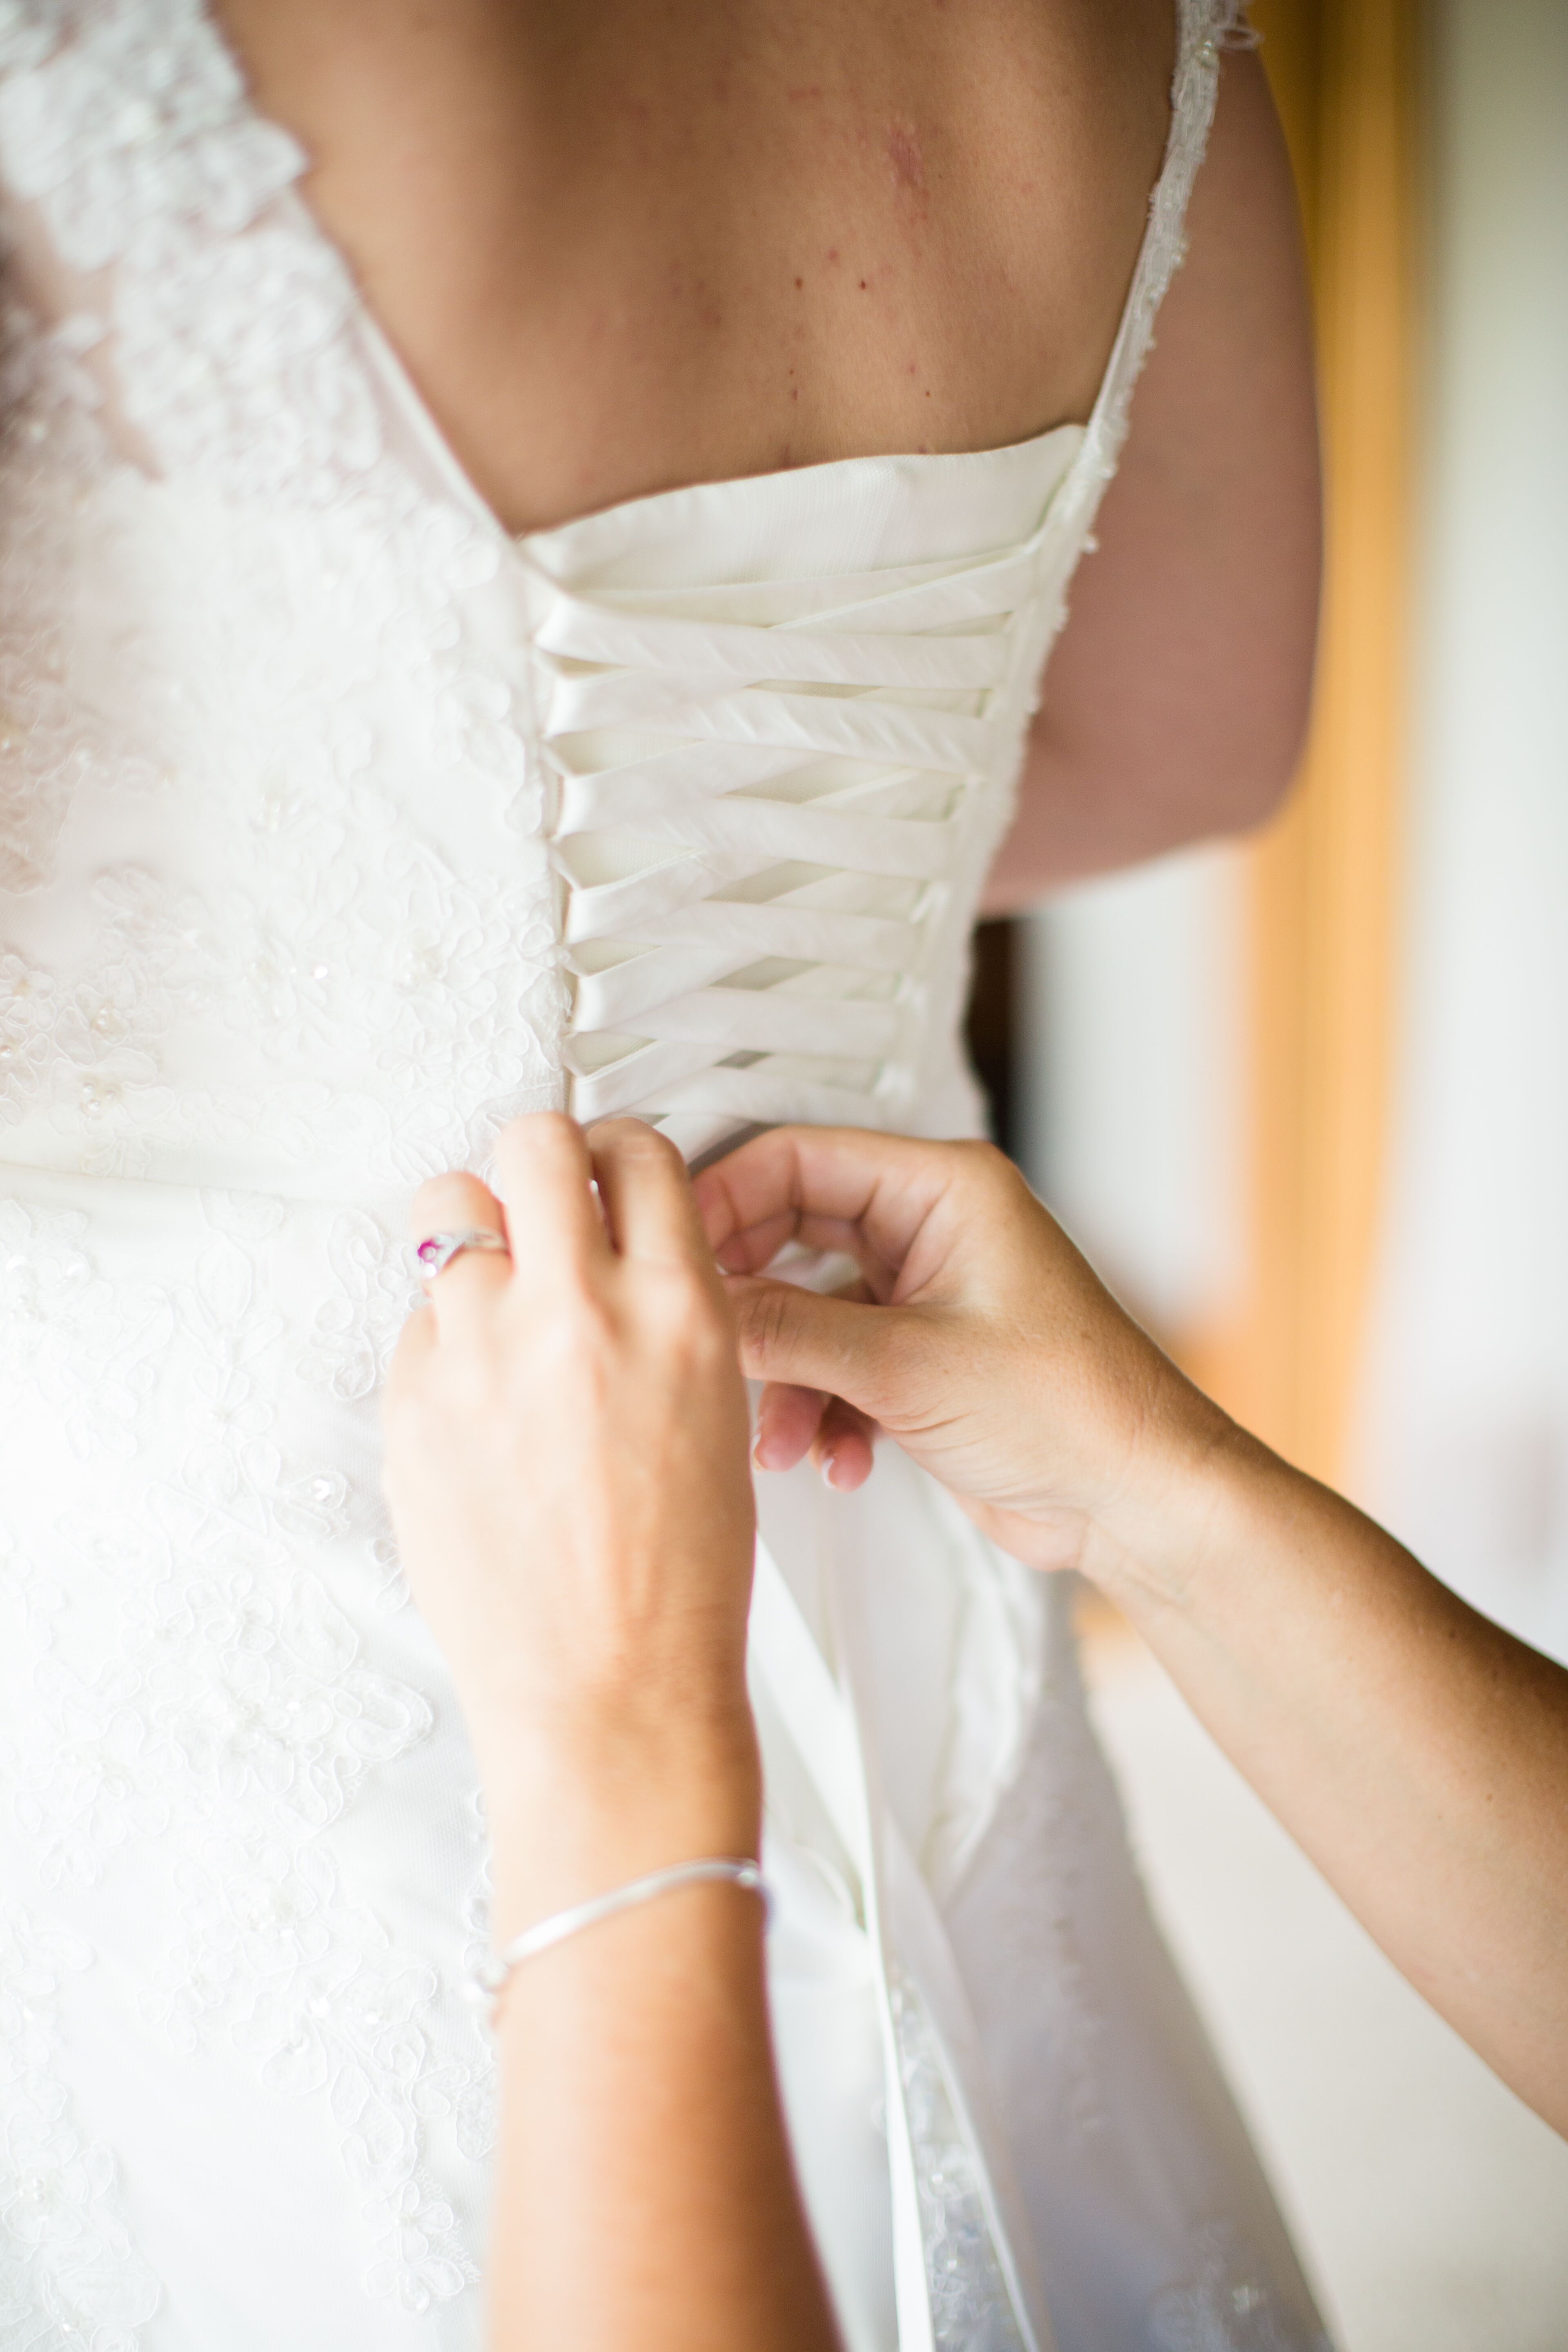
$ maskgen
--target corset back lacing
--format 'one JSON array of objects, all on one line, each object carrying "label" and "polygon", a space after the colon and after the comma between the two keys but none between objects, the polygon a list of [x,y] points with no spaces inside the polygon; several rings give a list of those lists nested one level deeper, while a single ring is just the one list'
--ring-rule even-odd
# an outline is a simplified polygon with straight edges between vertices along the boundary
[{"label": "corset back lacing", "polygon": [[[555,785],[551,851],[563,890],[562,930],[572,1003],[565,1055],[577,1117],[696,1115],[736,1124],[805,1116],[819,1122],[892,1123],[915,1095],[917,1066],[929,1050],[930,977],[964,946],[945,920],[978,827],[995,828],[995,805],[979,788],[1002,765],[1019,670],[1019,624],[1037,580],[1043,530],[1021,546],[931,575],[930,565],[861,581],[855,600],[767,625],[673,616],[644,593],[574,595],[536,572],[540,741]],[[795,583],[807,598],[850,583]]]}]

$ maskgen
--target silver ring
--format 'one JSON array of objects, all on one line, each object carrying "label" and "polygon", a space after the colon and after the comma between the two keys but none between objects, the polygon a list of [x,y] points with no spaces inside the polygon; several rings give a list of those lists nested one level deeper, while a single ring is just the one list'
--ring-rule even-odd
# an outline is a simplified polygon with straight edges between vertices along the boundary
[{"label": "silver ring", "polygon": [[417,1244],[415,1253],[422,1280],[428,1288],[436,1278],[457,1256],[467,1251],[489,1252],[510,1255],[506,1236],[492,1229],[464,1229],[430,1234]]}]

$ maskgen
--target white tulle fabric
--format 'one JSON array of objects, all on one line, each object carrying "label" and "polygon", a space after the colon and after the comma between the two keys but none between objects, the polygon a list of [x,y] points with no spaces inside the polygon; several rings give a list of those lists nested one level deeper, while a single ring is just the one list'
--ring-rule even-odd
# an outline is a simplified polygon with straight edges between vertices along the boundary
[{"label": "white tulle fabric", "polygon": [[[512,543],[465,482],[295,188],[305,158],[251,109],[241,77],[197,0],[0,0],[0,199],[6,243],[0,457],[0,2341],[5,2352],[421,2352],[478,2346],[494,2068],[461,1981],[485,1935],[486,1843],[469,1752],[444,1668],[402,1589],[380,1502],[375,1393],[411,1290],[401,1235],[409,1185],[440,1165],[482,1162],[502,1118],[546,1103],[657,1117],[693,1154],[756,1120],[836,1118],[959,1133],[976,1118],[957,1043],[968,928],[1068,581],[1110,470],[1206,131],[1226,8],[1184,0],[1171,148],[1110,374],[1091,422],[989,457],[872,459],[674,493]],[[782,1896],[770,1963],[779,2053],[797,2161],[851,2351],[1305,2352],[1321,2336],[1287,2239],[1143,1906],[1079,1698],[1060,1601],[995,1554],[893,1457],[853,1499],[794,1478],[768,1486],[751,1664],[768,1776],[767,1864]]]}]

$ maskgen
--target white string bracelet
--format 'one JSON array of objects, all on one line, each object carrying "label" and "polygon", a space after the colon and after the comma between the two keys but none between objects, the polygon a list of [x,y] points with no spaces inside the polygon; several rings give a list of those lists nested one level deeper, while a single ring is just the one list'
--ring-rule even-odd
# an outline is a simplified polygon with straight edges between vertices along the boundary
[{"label": "white string bracelet", "polygon": [[764,1926],[772,1912],[771,1895],[757,1862],[744,1858],[708,1857],[670,1865],[547,1917],[521,1933],[476,1970],[472,1981],[477,1997],[488,2004],[492,2021],[501,1994],[514,1971],[527,1961],[603,1920],[689,1885],[722,1882],[760,1896],[764,1907]]}]

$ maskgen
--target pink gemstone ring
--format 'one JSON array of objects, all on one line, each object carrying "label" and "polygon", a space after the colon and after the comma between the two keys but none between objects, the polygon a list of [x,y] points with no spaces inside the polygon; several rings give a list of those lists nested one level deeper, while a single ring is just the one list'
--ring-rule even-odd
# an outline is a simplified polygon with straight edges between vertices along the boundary
[{"label": "pink gemstone ring", "polygon": [[491,1229],[466,1229],[458,1231],[432,1234],[419,1242],[415,1252],[422,1278],[427,1288],[456,1257],[467,1251],[490,1252],[510,1255],[509,1245],[504,1234]]}]

